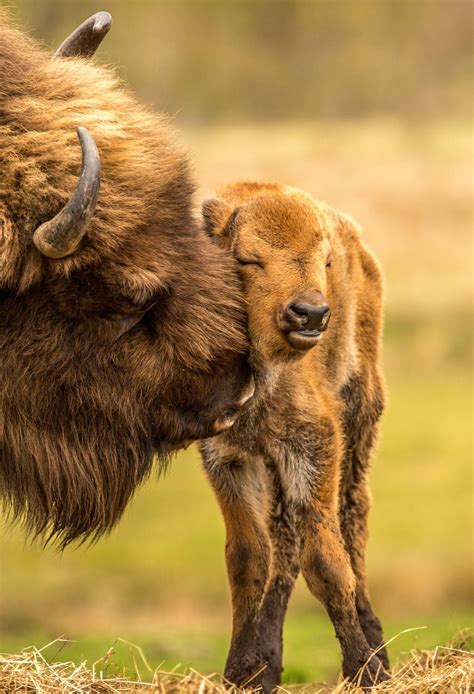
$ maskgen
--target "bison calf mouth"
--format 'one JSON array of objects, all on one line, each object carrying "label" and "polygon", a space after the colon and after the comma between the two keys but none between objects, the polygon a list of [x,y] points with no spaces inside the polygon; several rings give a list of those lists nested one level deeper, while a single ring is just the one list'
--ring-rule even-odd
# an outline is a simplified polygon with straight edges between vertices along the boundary
[{"label": "bison calf mouth", "polygon": [[322,331],[315,329],[313,330],[308,330],[290,331],[285,336],[291,347],[300,351],[305,351],[311,349],[319,341],[322,336]]}]

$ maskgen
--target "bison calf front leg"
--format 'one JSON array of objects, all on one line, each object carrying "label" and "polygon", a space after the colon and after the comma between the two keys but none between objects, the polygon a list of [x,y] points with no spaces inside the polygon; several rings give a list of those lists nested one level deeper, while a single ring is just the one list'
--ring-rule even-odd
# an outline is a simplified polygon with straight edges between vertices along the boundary
[{"label": "bison calf front leg", "polygon": [[233,616],[233,625],[231,645],[225,668],[225,677],[233,684],[254,686],[260,684],[262,673],[256,674],[267,666],[261,647],[259,635],[259,617],[269,573],[270,555],[270,546],[264,534],[255,532],[258,526],[246,524],[249,519],[241,517],[237,520],[238,536],[234,533],[229,533],[226,548],[226,561],[232,596]]},{"label": "bison calf front leg", "polygon": [[225,668],[225,678],[239,687],[247,682],[253,687],[262,684],[262,671],[268,667],[260,642],[259,624],[262,605],[271,572],[272,552],[267,517],[268,511],[266,477],[265,467],[256,461],[243,460],[236,456],[230,456],[219,450],[219,457],[214,453],[216,444],[206,443],[201,446],[205,468],[220,505],[226,525],[226,562],[232,600],[233,624],[231,644]]},{"label": "bison calf front leg", "polygon": [[297,535],[296,520],[294,509],[287,501],[278,475],[274,471],[272,484],[273,488],[273,498],[269,521],[269,527],[272,543],[272,574],[264,598],[260,612],[259,625],[259,640],[266,667],[261,679],[261,684],[264,692],[273,692],[277,686],[281,684],[283,645],[283,626],[289,600],[297,577],[299,573],[299,539]]},{"label": "bison calf front leg", "polygon": [[324,605],[334,626],[341,647],[343,658],[343,672],[344,676],[356,681],[360,678],[360,684],[365,687],[387,678],[381,662],[371,649],[361,628],[357,612],[355,591],[356,583],[349,557],[345,549],[339,527],[337,514],[323,510],[317,506],[303,512],[302,529],[301,569],[310,590]]}]

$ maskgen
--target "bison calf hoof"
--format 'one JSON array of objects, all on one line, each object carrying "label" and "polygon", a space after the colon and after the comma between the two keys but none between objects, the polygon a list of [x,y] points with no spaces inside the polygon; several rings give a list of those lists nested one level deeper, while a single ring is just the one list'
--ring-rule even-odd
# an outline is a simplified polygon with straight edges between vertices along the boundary
[{"label": "bison calf hoof", "polygon": [[347,675],[353,683],[364,688],[370,688],[380,683],[390,679],[390,674],[386,671],[382,662],[376,655],[372,655],[369,660],[362,665],[355,674],[347,673]]}]

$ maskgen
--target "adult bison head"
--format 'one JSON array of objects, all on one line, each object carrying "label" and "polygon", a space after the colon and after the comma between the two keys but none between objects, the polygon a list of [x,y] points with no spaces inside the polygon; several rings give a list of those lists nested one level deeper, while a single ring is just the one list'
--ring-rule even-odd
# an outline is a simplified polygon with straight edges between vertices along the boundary
[{"label": "adult bison head", "polygon": [[210,243],[192,213],[193,184],[185,154],[176,143],[166,119],[140,107],[107,70],[97,68],[83,57],[91,53],[108,27],[103,13],[88,21],[61,46],[54,60],[41,48],[8,25],[4,12],[0,20],[0,492],[13,517],[23,519],[33,532],[50,533],[62,544],[99,535],[113,527],[135,488],[149,472],[155,453],[162,459],[188,440],[206,437],[229,425],[250,392],[244,312],[234,263]]}]

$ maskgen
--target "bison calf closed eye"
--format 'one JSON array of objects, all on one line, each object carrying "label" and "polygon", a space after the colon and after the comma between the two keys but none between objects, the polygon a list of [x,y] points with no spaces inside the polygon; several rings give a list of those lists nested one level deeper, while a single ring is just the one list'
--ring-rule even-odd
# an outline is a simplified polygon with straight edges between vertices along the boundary
[{"label": "bison calf closed eye", "polygon": [[223,188],[219,197],[205,202],[202,209],[207,230],[219,246],[230,249],[240,266],[248,308],[253,368],[257,385],[254,401],[232,429],[200,445],[204,464],[224,514],[227,531],[226,557],[233,601],[233,636],[225,676],[239,685],[259,669],[262,674],[251,685],[261,684],[268,693],[280,682],[283,620],[294,583],[300,569],[313,595],[323,602],[333,623],[342,650],[344,675],[352,678],[367,663],[361,682],[367,686],[386,677],[388,662],[379,621],[371,608],[364,561],[369,506],[368,467],[383,405],[383,387],[379,364],[382,284],[377,262],[361,241],[359,230],[351,219],[301,191],[279,185],[242,183]]}]

